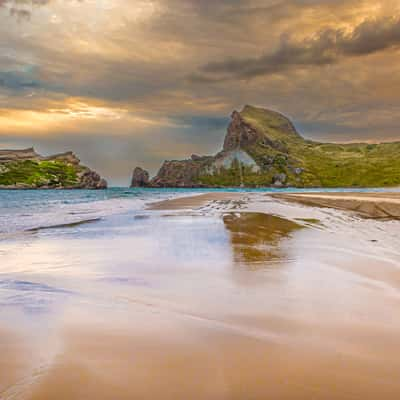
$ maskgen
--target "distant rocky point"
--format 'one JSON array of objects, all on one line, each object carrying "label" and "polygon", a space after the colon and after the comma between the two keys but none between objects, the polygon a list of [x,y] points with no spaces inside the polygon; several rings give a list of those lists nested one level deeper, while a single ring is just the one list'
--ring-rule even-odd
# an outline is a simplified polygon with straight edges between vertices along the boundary
[{"label": "distant rocky point", "polygon": [[131,187],[145,187],[149,185],[149,173],[145,170],[140,167],[136,167],[134,170],[131,183]]},{"label": "distant rocky point", "polygon": [[400,142],[375,144],[361,143],[351,144],[323,143],[307,140],[302,137],[288,118],[277,112],[247,105],[240,112],[233,111],[222,150],[214,156],[204,156],[192,155],[190,159],[165,161],[156,176],[149,180],[147,172],[142,169],[135,169],[132,186],[165,187],[298,187],[377,187],[400,185]]},{"label": "distant rocky point", "polygon": [[0,150],[0,189],[102,189],[107,188],[107,182],[101,178],[99,174],[87,167],[80,164],[80,161],[73,152],[67,152],[45,157],[40,155],[32,148],[20,150]]}]

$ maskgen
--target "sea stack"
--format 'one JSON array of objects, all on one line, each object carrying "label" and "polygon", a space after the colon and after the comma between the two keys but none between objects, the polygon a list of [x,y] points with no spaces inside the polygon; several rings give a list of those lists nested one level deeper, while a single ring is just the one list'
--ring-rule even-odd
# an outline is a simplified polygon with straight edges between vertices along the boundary
[{"label": "sea stack", "polygon": [[140,167],[136,167],[133,172],[133,174],[130,188],[140,187],[144,187],[148,186],[149,182],[149,172]]}]

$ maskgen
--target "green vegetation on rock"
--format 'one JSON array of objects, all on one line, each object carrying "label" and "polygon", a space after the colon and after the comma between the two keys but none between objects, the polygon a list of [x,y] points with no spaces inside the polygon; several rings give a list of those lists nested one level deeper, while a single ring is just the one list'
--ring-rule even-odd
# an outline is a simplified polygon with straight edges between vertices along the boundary
[{"label": "green vegetation on rock", "polygon": [[229,128],[228,135],[237,135],[236,141],[240,143],[241,148],[251,156],[259,167],[259,171],[233,163],[231,169],[222,168],[210,175],[207,171],[199,175],[198,181],[200,184],[220,186],[237,186],[241,184],[248,186],[268,186],[278,184],[277,186],[310,187],[375,187],[396,186],[400,185],[400,142],[376,144],[361,143],[357,144],[346,144],[322,143],[306,140],[299,135],[290,121],[282,115],[276,112],[250,106],[246,106],[235,118],[240,120],[234,124],[235,129]]},{"label": "green vegetation on rock", "polygon": [[63,188],[71,188],[102,189],[107,187],[107,182],[98,174],[87,167],[80,164],[80,161],[73,152],[66,152],[47,157],[44,157],[35,152],[33,148],[18,150],[0,150],[0,189],[35,189],[44,188],[48,189]]},{"label": "green vegetation on rock", "polygon": [[24,185],[37,187],[50,186],[58,186],[67,187],[76,185],[78,181],[77,170],[75,166],[67,164],[61,161],[54,160],[48,161],[24,160],[0,165],[0,185],[8,186],[17,185]]}]

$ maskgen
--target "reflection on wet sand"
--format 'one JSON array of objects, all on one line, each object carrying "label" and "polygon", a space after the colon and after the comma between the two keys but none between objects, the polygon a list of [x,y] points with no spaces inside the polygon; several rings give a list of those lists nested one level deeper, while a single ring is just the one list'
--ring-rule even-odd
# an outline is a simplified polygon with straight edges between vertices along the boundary
[{"label": "reflection on wet sand", "polygon": [[285,258],[284,249],[279,245],[282,240],[289,237],[293,232],[302,228],[302,226],[291,221],[279,217],[261,213],[230,213],[223,216],[224,223],[231,235],[231,241],[234,254],[234,261],[238,263],[245,263],[252,267],[260,266],[264,267],[266,262],[273,261]]},{"label": "reflection on wet sand", "polygon": [[[345,229],[334,235],[311,220],[297,223],[266,214],[242,212],[203,216],[185,212],[173,214],[141,213],[138,218],[122,216],[87,224],[40,231],[21,240],[1,241],[0,310],[0,333],[0,400],[7,400],[151,400],[155,399],[176,400],[266,400],[348,400],[398,400],[400,392],[400,358],[399,345],[400,327],[399,262],[396,254],[384,253],[378,241],[369,252],[364,241],[348,234]],[[268,268],[278,261],[283,268]]]}]

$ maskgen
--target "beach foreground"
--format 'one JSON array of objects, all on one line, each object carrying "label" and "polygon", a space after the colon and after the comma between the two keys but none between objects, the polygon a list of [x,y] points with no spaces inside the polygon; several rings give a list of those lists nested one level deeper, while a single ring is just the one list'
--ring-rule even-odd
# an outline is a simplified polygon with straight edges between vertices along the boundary
[{"label": "beach foreground", "polygon": [[[189,399],[398,399],[400,395],[400,353],[399,349],[400,319],[400,222],[395,219],[365,219],[353,211],[338,210],[343,203],[312,207],[302,201],[257,193],[208,193],[150,204],[147,209],[108,217],[90,223],[36,230],[1,240],[0,311],[0,399]],[[383,197],[397,205],[397,195],[368,195],[368,200],[381,204]],[[351,194],[351,201],[364,201],[361,194]],[[322,198],[338,201],[336,193]]]}]

